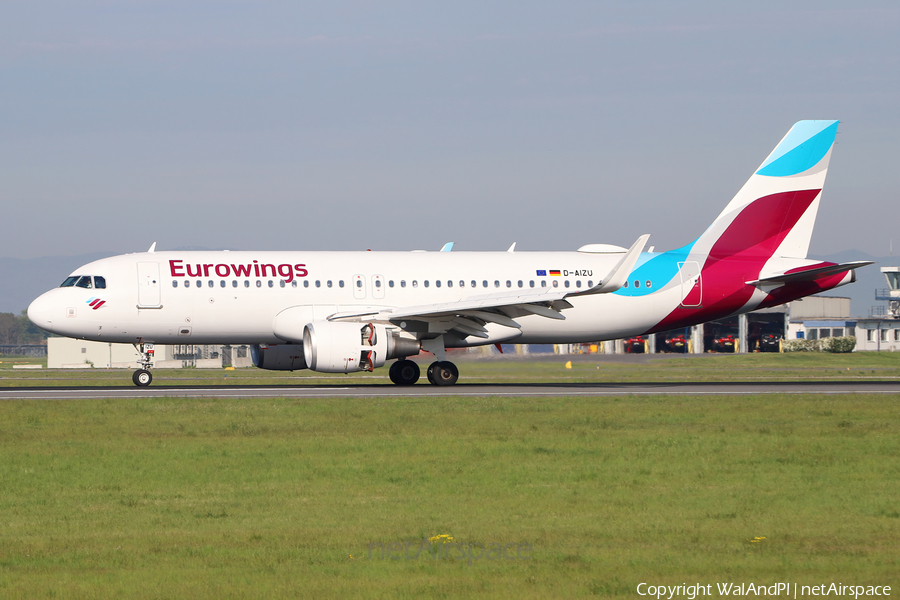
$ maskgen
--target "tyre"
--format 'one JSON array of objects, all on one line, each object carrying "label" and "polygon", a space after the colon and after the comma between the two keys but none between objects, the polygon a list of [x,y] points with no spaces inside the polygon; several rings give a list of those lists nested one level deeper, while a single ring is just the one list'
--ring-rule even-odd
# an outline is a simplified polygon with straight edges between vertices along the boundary
[{"label": "tyre", "polygon": [[150,384],[152,380],[152,376],[149,370],[141,369],[134,372],[133,376],[133,380],[134,384],[140,387],[145,387]]},{"label": "tyre", "polygon": [[432,384],[440,386],[446,386],[453,385],[457,382],[459,375],[457,367],[452,363],[448,361],[440,361],[432,364],[429,368],[429,380]]}]

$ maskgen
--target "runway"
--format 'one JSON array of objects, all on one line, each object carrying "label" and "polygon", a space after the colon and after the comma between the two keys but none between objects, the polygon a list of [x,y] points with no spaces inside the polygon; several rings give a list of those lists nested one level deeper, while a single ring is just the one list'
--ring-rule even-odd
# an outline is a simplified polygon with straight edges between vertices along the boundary
[{"label": "runway", "polygon": [[485,384],[459,384],[445,388],[422,384],[405,387],[388,384],[383,385],[239,386],[154,386],[139,388],[134,386],[108,387],[40,387],[0,388],[0,400],[35,399],[70,400],[108,398],[304,398],[349,397],[367,398],[380,397],[435,397],[440,396],[463,397],[512,396],[610,396],[633,395],[740,395],[767,394],[900,394],[900,381],[838,381],[812,382],[775,382],[627,383]]}]

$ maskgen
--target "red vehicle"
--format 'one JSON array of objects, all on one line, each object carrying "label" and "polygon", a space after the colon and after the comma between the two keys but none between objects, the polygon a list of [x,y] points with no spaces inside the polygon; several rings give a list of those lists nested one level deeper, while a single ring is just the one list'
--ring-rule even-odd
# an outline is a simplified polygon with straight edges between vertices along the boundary
[{"label": "red vehicle", "polygon": [[668,352],[675,353],[686,353],[688,349],[687,340],[683,334],[679,334],[671,337],[666,340],[666,347]]},{"label": "red vehicle", "polygon": [[625,340],[624,344],[626,353],[645,353],[646,348],[645,342],[642,336],[635,336],[635,337]]},{"label": "red vehicle", "polygon": [[723,336],[715,338],[713,341],[713,350],[717,352],[732,353],[736,351],[736,341],[733,334],[728,334]]}]

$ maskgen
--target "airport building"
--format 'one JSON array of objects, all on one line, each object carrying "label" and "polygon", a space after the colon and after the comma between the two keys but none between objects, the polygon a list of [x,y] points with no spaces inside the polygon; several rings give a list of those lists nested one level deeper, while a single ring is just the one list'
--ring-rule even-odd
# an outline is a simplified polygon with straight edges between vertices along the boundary
[{"label": "airport building", "polygon": [[[90,341],[59,337],[50,337],[47,341],[48,368],[116,368],[139,369],[140,353],[131,345],[125,344]],[[152,366],[156,368],[222,368],[232,366],[236,368],[252,366],[249,346],[196,345],[155,345]]]}]

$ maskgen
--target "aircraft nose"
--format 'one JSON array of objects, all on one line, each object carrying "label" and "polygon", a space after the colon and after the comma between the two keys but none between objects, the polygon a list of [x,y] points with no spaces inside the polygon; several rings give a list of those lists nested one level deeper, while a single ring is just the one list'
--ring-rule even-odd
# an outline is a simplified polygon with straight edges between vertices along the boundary
[{"label": "aircraft nose", "polygon": [[33,301],[29,306],[27,310],[27,316],[32,323],[45,331],[52,332],[53,308],[52,303],[47,294],[44,294]]}]

